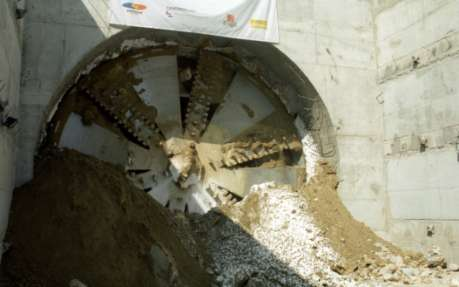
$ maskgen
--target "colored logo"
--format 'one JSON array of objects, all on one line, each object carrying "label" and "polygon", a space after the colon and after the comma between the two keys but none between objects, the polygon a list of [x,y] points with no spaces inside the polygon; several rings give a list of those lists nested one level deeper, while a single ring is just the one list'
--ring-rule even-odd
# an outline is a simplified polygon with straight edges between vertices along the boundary
[{"label": "colored logo", "polygon": [[132,2],[127,2],[122,5],[122,6],[126,8],[138,11],[143,11],[147,9],[147,6],[143,4]]},{"label": "colored logo", "polygon": [[229,26],[232,27],[236,26],[237,22],[236,16],[231,14],[227,14],[226,17],[225,21],[224,19],[224,24]]},{"label": "colored logo", "polygon": [[250,22],[251,27],[257,29],[267,29],[268,27],[268,22],[267,20],[251,19]]}]

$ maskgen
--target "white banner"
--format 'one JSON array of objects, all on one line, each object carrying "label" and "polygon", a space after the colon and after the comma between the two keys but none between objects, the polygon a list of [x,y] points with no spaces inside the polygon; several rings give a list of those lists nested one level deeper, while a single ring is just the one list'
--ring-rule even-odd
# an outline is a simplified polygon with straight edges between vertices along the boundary
[{"label": "white banner", "polygon": [[117,25],[142,27],[204,34],[234,38],[278,43],[279,39],[277,12],[277,0],[111,0],[111,24]]}]

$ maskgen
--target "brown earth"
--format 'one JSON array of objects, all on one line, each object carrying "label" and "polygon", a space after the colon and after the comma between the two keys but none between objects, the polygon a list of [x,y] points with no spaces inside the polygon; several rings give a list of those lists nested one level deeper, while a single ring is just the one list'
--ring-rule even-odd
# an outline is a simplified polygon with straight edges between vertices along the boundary
[{"label": "brown earth", "polygon": [[[133,187],[121,169],[74,151],[66,150],[60,152],[54,151],[36,166],[36,174],[34,180],[16,190],[13,201],[11,219],[6,241],[12,244],[4,258],[7,271],[20,286],[68,286],[71,279],[77,279],[89,286],[105,287],[162,286],[192,286],[199,287],[210,286],[210,277],[204,270],[202,258],[198,255],[201,251],[187,231],[187,227],[175,219],[173,214],[158,204],[145,193]],[[170,269],[163,278],[158,278],[155,267],[155,258],[151,256],[152,245],[163,251],[169,262]]]},{"label": "brown earth", "polygon": [[334,250],[340,254],[344,260],[335,264],[334,270],[340,273],[347,273],[356,272],[367,267],[372,264],[381,267],[391,263],[377,255],[384,249],[392,256],[400,256],[406,264],[417,266],[424,263],[424,259],[422,255],[403,251],[397,247],[379,237],[368,227],[364,224],[354,219],[342,202],[337,191],[338,183],[338,179],[335,171],[326,163],[323,162],[317,165],[317,175],[313,177],[309,183],[304,185],[299,192],[306,197],[309,209],[316,223],[323,233],[324,237],[328,238],[329,242]]}]

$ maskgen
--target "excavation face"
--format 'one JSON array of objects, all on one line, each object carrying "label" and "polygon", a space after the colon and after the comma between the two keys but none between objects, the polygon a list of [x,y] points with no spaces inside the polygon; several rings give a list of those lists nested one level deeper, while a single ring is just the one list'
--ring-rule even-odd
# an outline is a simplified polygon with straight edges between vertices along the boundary
[{"label": "excavation face", "polygon": [[198,183],[200,179],[199,170],[199,162],[195,147],[196,145],[194,141],[180,138],[172,138],[162,143],[163,148],[170,161],[169,169],[175,182],[179,184],[182,189],[187,189],[190,185]]},{"label": "excavation face", "polygon": [[257,74],[240,65],[232,53],[223,54],[203,48],[192,54],[180,54],[180,48],[166,46],[135,50],[113,59],[102,62],[89,73],[81,77],[63,98],[48,128],[47,145],[71,148],[124,167],[131,180],[138,186],[162,204],[172,209],[196,213],[204,213],[218,205],[235,203],[245,197],[252,186],[270,181],[295,186],[304,176],[304,162],[301,143],[298,138],[293,116],[289,114],[277,96]]}]

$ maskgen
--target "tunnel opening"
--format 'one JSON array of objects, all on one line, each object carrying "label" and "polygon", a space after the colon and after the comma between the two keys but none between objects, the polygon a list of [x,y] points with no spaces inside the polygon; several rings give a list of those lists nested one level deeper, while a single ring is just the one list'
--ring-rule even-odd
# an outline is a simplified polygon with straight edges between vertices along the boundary
[{"label": "tunnel opening", "polygon": [[[294,63],[269,44],[160,31],[151,32],[143,29],[129,29],[97,46],[71,73],[50,104],[48,119],[43,129],[39,155],[51,147],[71,148],[124,167],[135,184],[150,194],[163,205],[183,211],[186,206],[189,211],[203,214],[218,204],[221,191],[242,199],[252,185],[270,181],[287,184],[296,183],[299,176],[310,178],[314,173],[314,166],[319,159],[325,159],[334,167],[337,156],[333,129],[327,111],[316,91]],[[177,187],[181,190],[188,189],[192,192],[178,192]]]},{"label": "tunnel opening", "polygon": [[132,177],[133,182],[162,204],[177,210],[203,214],[217,205],[218,198],[222,196],[220,190],[225,190],[241,199],[252,185],[272,181],[284,184],[296,182],[305,161],[302,155],[302,146],[295,124],[295,115],[290,115],[278,97],[261,80],[260,76],[247,71],[233,53],[226,54],[206,48],[197,49],[196,55],[179,54],[180,47],[163,45],[152,48],[143,48],[124,53],[116,58],[103,61],[89,73],[81,77],[61,99],[56,113],[46,128],[47,134],[41,147],[42,152],[53,147],[74,149],[112,163],[122,165]]}]

